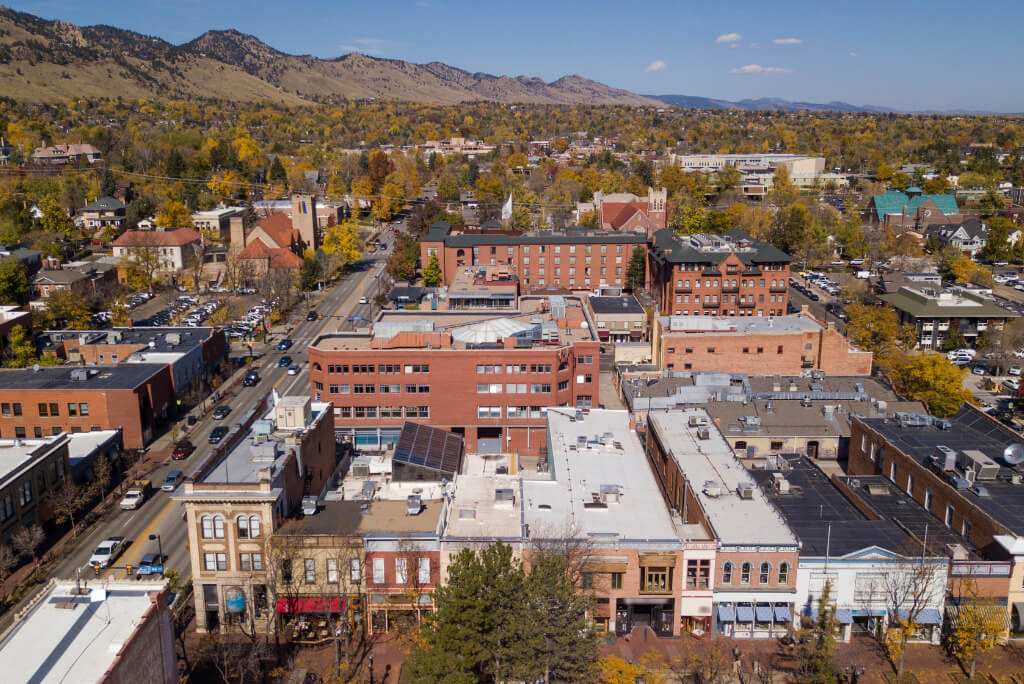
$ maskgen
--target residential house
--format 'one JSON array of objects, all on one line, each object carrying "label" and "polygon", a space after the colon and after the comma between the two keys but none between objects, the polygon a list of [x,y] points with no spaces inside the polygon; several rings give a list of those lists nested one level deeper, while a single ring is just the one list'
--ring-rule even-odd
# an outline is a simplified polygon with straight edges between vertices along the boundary
[{"label": "residential house", "polygon": [[990,230],[988,224],[975,217],[971,217],[958,224],[932,224],[925,229],[925,236],[929,239],[934,238],[944,246],[952,246],[973,258],[985,247]]},{"label": "residential house", "polygon": [[870,207],[870,218],[875,223],[890,227],[898,231],[911,230],[921,233],[929,226],[936,224],[959,224],[964,218],[959,209],[954,195],[946,194],[925,194],[915,187],[905,192],[890,190],[883,194],[873,196]]},{"label": "residential house", "polygon": [[[122,260],[123,265],[133,262],[147,265],[156,263],[157,267],[155,271],[157,275],[174,277],[177,272],[191,267],[201,255],[204,238],[192,228],[185,227],[168,230],[130,230],[119,236],[113,243],[113,255]],[[127,278],[127,269],[122,268],[122,282]]]},{"label": "residential house", "polygon": [[110,197],[102,197],[80,209],[75,219],[76,225],[90,229],[96,234],[100,234],[107,228],[119,229],[126,222],[126,204],[120,200]]},{"label": "residential house", "polygon": [[102,160],[102,153],[94,146],[90,144],[74,143],[70,144],[61,144],[36,148],[30,156],[33,163],[45,165],[87,164],[92,165]]}]

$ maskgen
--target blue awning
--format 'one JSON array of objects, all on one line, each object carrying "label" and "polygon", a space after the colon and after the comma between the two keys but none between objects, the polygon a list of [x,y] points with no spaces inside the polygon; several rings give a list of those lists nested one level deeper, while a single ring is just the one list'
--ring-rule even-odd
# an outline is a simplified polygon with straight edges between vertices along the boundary
[{"label": "blue awning", "polygon": [[771,606],[756,606],[756,621],[760,623],[770,623],[773,619],[773,611]]},{"label": "blue awning", "polygon": [[735,622],[735,609],[731,606],[718,605],[718,621],[721,623],[728,623]]},{"label": "blue awning", "polygon": [[775,622],[791,622],[792,618],[790,610],[788,606],[775,606],[774,609]]},{"label": "blue awning", "polygon": [[[942,623],[941,612],[937,609],[922,609],[917,616],[916,623],[920,625],[939,625]],[[906,619],[908,612],[901,609],[899,613],[901,619]]]},{"label": "blue awning", "polygon": [[737,609],[737,622],[751,623],[754,622],[754,611],[752,607],[746,606],[739,606]]},{"label": "blue awning", "polygon": [[840,624],[845,625],[852,624],[853,618],[852,611],[849,609],[837,609],[836,614],[836,619]]}]

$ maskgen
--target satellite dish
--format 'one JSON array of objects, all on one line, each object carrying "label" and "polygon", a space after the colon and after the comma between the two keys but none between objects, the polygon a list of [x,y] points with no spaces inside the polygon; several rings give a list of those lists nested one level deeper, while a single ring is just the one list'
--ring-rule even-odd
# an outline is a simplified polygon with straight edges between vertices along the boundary
[{"label": "satellite dish", "polygon": [[1003,460],[1009,465],[1016,465],[1024,462],[1024,443],[1015,443],[1005,448],[1003,452]]}]

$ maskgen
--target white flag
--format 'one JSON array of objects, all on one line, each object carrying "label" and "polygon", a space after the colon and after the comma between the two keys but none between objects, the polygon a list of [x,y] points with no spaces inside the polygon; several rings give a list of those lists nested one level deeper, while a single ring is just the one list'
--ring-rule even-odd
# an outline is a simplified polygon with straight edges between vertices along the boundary
[{"label": "white flag", "polygon": [[502,209],[501,217],[503,221],[509,221],[512,215],[512,197],[511,193],[509,197]]}]

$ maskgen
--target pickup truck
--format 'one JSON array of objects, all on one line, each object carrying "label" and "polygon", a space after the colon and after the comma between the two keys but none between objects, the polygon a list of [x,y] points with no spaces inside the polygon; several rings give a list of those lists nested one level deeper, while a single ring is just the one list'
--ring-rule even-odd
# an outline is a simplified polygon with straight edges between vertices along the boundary
[{"label": "pickup truck", "polygon": [[105,568],[110,567],[119,554],[123,551],[125,539],[123,536],[114,536],[106,539],[100,543],[91,556],[89,561],[89,565],[94,567]]},{"label": "pickup truck", "polygon": [[153,492],[152,483],[148,480],[134,480],[120,502],[120,508],[124,510],[133,510],[138,509]]}]

